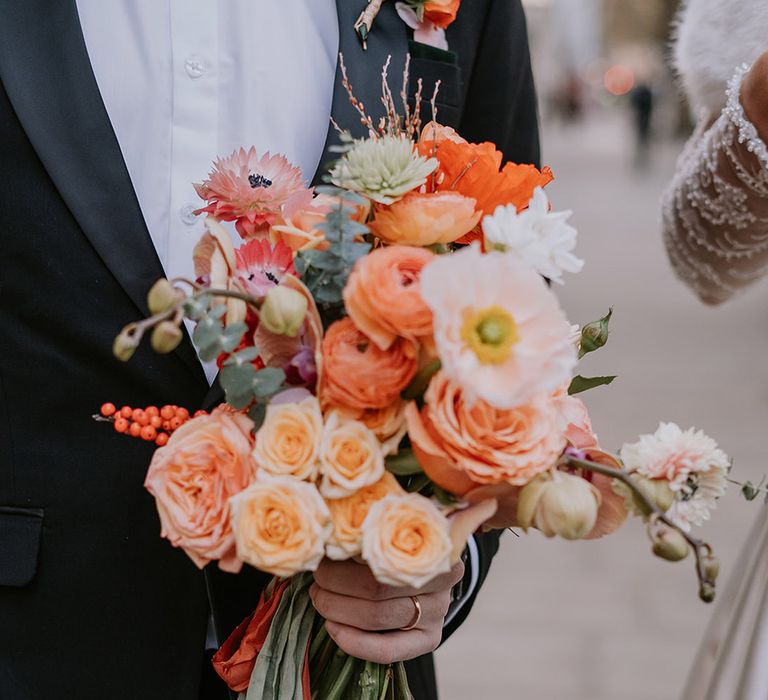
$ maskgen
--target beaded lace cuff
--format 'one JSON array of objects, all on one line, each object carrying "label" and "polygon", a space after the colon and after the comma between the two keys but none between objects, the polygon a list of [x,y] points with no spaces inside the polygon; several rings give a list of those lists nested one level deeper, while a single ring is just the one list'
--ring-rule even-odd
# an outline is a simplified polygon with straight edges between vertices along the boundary
[{"label": "beaded lace cuff", "polygon": [[740,98],[742,85],[744,78],[751,68],[746,63],[739,66],[728,84],[726,92],[728,98],[724,113],[727,117],[738,129],[738,139],[739,143],[745,144],[748,151],[754,154],[759,160],[764,168],[768,170],[768,148],[765,143],[760,137],[755,126],[746,116]]}]

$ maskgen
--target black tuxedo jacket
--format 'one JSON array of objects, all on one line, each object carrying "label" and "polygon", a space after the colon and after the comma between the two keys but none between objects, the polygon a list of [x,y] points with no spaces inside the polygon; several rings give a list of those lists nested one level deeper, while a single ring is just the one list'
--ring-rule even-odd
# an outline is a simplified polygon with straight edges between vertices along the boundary
[{"label": "black tuxedo jacket", "polygon": [[[197,700],[210,606],[222,639],[254,606],[265,577],[253,569],[233,577],[210,567],[203,575],[182,552],[161,539],[153,500],[142,486],[152,447],[118,435],[89,418],[105,400],[136,406],[170,403],[194,409],[214,404],[221,395],[209,389],[189,341],[169,356],[158,356],[143,346],[129,364],[118,363],[111,354],[112,339],[123,324],[147,314],[145,295],[153,281],[163,274],[91,69],[74,0],[0,0],[0,697],[4,700],[49,700],[61,698],[131,700]],[[440,78],[439,117],[472,141],[493,140],[510,160],[538,162],[537,121],[524,18],[519,0],[466,0],[447,36],[459,63],[440,53],[427,57],[410,43],[409,31],[394,11],[394,2],[385,3],[364,53],[351,27],[365,0],[338,0],[340,44],[357,95],[373,113],[378,105],[381,64],[392,54],[392,77],[397,82],[407,51],[413,53],[412,82],[423,76],[426,95]],[[430,658],[411,664],[415,696],[420,699],[436,697]],[[338,123],[355,129],[359,124],[337,75],[332,113]],[[479,537],[482,580],[498,545],[496,536]],[[467,604],[445,632],[449,635],[467,614]]]}]

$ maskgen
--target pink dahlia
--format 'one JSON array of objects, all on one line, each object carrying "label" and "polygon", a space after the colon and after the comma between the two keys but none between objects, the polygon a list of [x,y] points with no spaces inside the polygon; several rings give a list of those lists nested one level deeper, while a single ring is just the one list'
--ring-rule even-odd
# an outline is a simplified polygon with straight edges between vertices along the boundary
[{"label": "pink dahlia", "polygon": [[296,275],[292,252],[289,246],[279,240],[273,248],[267,240],[255,239],[247,242],[235,251],[236,267],[235,275],[248,294],[258,298],[264,297],[269,289],[279,284],[287,274]]},{"label": "pink dahlia", "polygon": [[218,159],[205,182],[193,185],[199,195],[208,204],[195,213],[208,212],[221,220],[234,221],[237,230],[243,239],[266,233],[269,226],[303,208],[308,206],[312,198],[312,191],[305,186],[300,168],[295,167],[282,155],[272,155],[268,152],[259,157],[254,147],[246,151],[242,148],[225,158]]}]

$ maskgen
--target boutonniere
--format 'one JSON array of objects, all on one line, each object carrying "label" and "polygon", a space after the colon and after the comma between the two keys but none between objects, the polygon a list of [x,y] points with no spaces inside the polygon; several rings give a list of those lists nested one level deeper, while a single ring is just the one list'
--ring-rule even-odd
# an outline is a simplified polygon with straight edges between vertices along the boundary
[{"label": "boutonniere", "polygon": [[[445,36],[445,30],[456,18],[462,0],[402,0],[396,3],[396,8],[400,16],[414,32],[414,41],[447,50],[448,46]],[[367,5],[355,23],[354,27],[363,44],[363,48],[367,49],[367,39],[371,31],[376,18],[385,0],[369,0]]]}]

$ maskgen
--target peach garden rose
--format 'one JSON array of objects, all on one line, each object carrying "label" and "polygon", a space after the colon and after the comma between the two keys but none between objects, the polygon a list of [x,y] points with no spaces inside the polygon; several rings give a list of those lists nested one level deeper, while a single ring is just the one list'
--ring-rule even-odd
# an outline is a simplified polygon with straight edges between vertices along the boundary
[{"label": "peach garden rose", "polygon": [[173,545],[182,548],[199,568],[216,559],[223,571],[238,572],[243,562],[236,556],[234,536],[230,524],[229,498],[246,488],[256,475],[257,467],[251,455],[252,446],[251,433],[253,422],[244,415],[218,409],[211,414],[192,419],[173,433],[166,445],[155,452],[144,485],[155,498],[162,526],[162,536],[168,538]]},{"label": "peach garden rose", "polygon": [[331,519],[327,506],[313,484],[289,479],[277,479],[267,482],[257,482],[231,499],[232,513],[232,524],[239,558],[260,570],[282,577],[291,576],[299,572],[315,570],[323,557],[326,543],[331,531]]},{"label": "peach garden rose", "polygon": [[326,499],[341,498],[349,496],[359,489],[377,482],[384,475],[384,459],[379,441],[374,433],[363,423],[345,418],[337,412],[331,412],[327,419],[323,433],[320,451],[320,470],[321,474],[320,491]]},{"label": "peach garden rose", "polygon": [[318,474],[320,442],[323,430],[323,420],[318,400],[313,396],[309,395],[298,402],[281,403],[273,401],[267,408],[264,423],[257,433],[253,456],[260,468],[259,479],[267,479],[277,477],[288,477],[300,480],[314,480]]},{"label": "peach garden rose", "polygon": [[499,409],[481,400],[470,402],[461,386],[449,380],[445,373],[439,371],[433,378],[426,393],[424,406],[421,412],[413,402],[406,410],[408,429],[414,451],[422,468],[434,482],[456,495],[463,495],[479,485],[504,482],[517,486],[524,485],[537,475],[553,467],[566,445],[563,423],[556,403],[550,395],[539,395],[527,403],[510,409]]},{"label": "peach garden rose", "polygon": [[385,472],[383,476],[376,482],[360,489],[348,497],[338,499],[328,500],[327,504],[331,513],[333,528],[331,536],[326,546],[326,555],[332,559],[343,560],[360,555],[362,550],[362,526],[372,505],[386,496],[391,495],[401,495],[405,493],[395,477],[389,472]]},{"label": "peach garden rose", "polygon": [[436,576],[450,570],[453,546],[450,534],[450,523],[433,502],[418,494],[408,494],[403,496],[391,495],[373,503],[363,525],[362,555],[378,581],[389,585],[419,588]]}]

